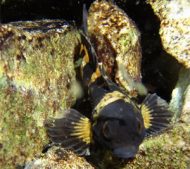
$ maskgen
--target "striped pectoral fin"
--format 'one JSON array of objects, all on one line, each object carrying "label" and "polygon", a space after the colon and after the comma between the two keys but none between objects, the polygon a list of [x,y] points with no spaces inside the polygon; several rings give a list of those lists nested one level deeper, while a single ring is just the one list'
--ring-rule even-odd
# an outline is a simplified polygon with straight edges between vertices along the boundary
[{"label": "striped pectoral fin", "polygon": [[170,111],[169,111],[167,102],[155,94],[148,94],[144,101],[143,102],[141,107],[141,111],[144,121],[144,125],[146,130],[146,134],[147,136],[156,134],[167,128],[170,124],[172,116],[172,112]]},{"label": "striped pectoral fin", "polygon": [[65,148],[71,150],[80,155],[88,155],[90,154],[89,149],[89,147],[92,141],[92,136],[91,123],[89,119],[74,109],[70,109],[66,111],[65,111],[62,118],[50,119],[45,122],[45,125],[47,133],[50,139],[53,143],[56,143],[61,145]]}]

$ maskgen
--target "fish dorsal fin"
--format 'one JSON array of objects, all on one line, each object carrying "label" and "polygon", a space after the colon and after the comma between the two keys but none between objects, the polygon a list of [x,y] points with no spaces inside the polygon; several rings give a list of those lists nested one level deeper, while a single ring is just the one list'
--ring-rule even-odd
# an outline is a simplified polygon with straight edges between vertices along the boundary
[{"label": "fish dorsal fin", "polygon": [[160,132],[168,127],[171,121],[172,116],[172,112],[170,111],[169,111],[167,102],[155,94],[148,94],[144,100],[141,106],[141,110],[142,116],[144,120],[144,125],[146,130],[146,134],[147,136],[156,134]]},{"label": "fish dorsal fin", "polygon": [[71,150],[80,155],[88,155],[90,154],[89,149],[89,147],[92,141],[92,136],[91,123],[89,119],[74,109],[70,109],[64,112],[62,117],[53,119],[50,119],[45,122],[45,126],[49,137],[52,142],[55,143],[62,145],[65,149]]},{"label": "fish dorsal fin", "polygon": [[82,13],[83,11],[83,16],[82,20],[83,20],[82,26],[81,26],[83,31],[85,32],[83,33],[87,34],[88,30],[87,32],[87,24],[88,12],[86,6],[86,4],[83,4],[83,9]]}]

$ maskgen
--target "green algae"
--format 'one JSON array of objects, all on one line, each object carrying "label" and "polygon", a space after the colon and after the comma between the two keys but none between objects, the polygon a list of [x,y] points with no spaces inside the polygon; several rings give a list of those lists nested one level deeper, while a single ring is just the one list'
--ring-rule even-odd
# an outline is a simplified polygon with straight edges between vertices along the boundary
[{"label": "green algae", "polygon": [[[76,97],[72,90],[72,84],[75,83],[75,73],[74,69],[73,58],[76,54],[78,46],[80,43],[80,35],[77,30],[68,25],[63,21],[56,21],[42,20],[44,21],[28,22],[19,22],[0,26],[0,36],[1,40],[0,47],[0,117],[0,142],[1,146],[0,151],[0,168],[14,168],[18,165],[22,165],[27,161],[32,159],[36,154],[40,154],[44,145],[48,143],[48,139],[43,126],[44,120],[51,116],[55,116],[72,105],[75,101]],[[44,24],[49,26],[47,31],[42,31],[45,27]]]}]

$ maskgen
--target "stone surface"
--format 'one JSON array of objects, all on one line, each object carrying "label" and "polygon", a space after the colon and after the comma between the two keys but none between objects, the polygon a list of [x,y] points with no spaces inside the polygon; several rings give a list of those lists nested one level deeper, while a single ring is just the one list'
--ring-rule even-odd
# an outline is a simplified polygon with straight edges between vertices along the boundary
[{"label": "stone surface", "polygon": [[[135,82],[141,82],[141,58],[140,35],[139,30],[135,24],[125,12],[111,2],[104,1],[99,1],[97,0],[92,3],[89,9],[88,20],[88,34],[95,49],[98,57],[99,61],[103,62],[104,67],[112,79],[113,79],[129,93],[130,95],[135,96],[137,95],[137,92],[141,92]],[[146,90],[141,93],[146,94]]]},{"label": "stone surface", "polygon": [[189,123],[189,128],[190,126],[190,90],[190,69],[181,68],[180,72],[178,76],[179,76],[178,81],[172,93],[172,98],[170,102],[170,108],[175,114],[174,120],[180,119],[179,118],[187,123]]},{"label": "stone surface", "polygon": [[35,154],[40,154],[44,145],[48,143],[48,139],[45,132],[43,124],[45,119],[49,117],[55,116],[72,105],[75,101],[75,95],[73,85],[75,82],[75,74],[73,62],[73,57],[76,53],[77,46],[80,44],[80,35],[77,30],[70,26],[64,21],[58,21],[42,20],[44,21],[26,22],[19,22],[2,25],[0,25],[0,118],[0,168],[14,168],[18,165],[22,165],[27,161],[34,157]]},{"label": "stone surface", "polygon": [[51,169],[95,169],[83,158],[78,156],[71,152],[68,152],[61,148],[55,147],[53,147],[47,151],[45,155],[43,155],[40,157],[35,159],[27,164],[26,163],[25,169],[48,169],[46,168]]},{"label": "stone surface", "polygon": [[190,16],[190,12],[189,14],[190,6],[190,1],[186,0],[171,0],[173,1],[167,0],[158,1],[152,0],[148,0],[147,2],[151,5],[153,9],[155,14],[159,17],[160,21],[160,31],[159,31],[162,42],[163,48],[164,46],[165,51],[172,55],[174,57],[187,68],[190,68]]}]

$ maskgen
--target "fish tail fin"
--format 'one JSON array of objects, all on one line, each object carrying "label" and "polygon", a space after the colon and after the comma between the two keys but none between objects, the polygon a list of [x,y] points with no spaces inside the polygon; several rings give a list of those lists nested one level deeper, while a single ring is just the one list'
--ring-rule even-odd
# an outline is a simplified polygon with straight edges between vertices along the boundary
[{"label": "fish tail fin", "polygon": [[89,149],[92,141],[92,133],[90,120],[74,109],[70,109],[66,111],[65,111],[62,117],[60,118],[54,118],[46,120],[44,124],[47,132],[47,134],[52,142],[58,144],[62,146],[66,149],[71,150],[76,153],[82,156],[83,155],[89,155],[90,153]]},{"label": "fish tail fin", "polygon": [[141,111],[144,121],[144,125],[146,130],[146,134],[147,136],[152,135],[159,133],[165,129],[170,125],[172,117],[172,113],[169,109],[167,102],[155,94],[148,94],[144,100],[141,106]]}]

